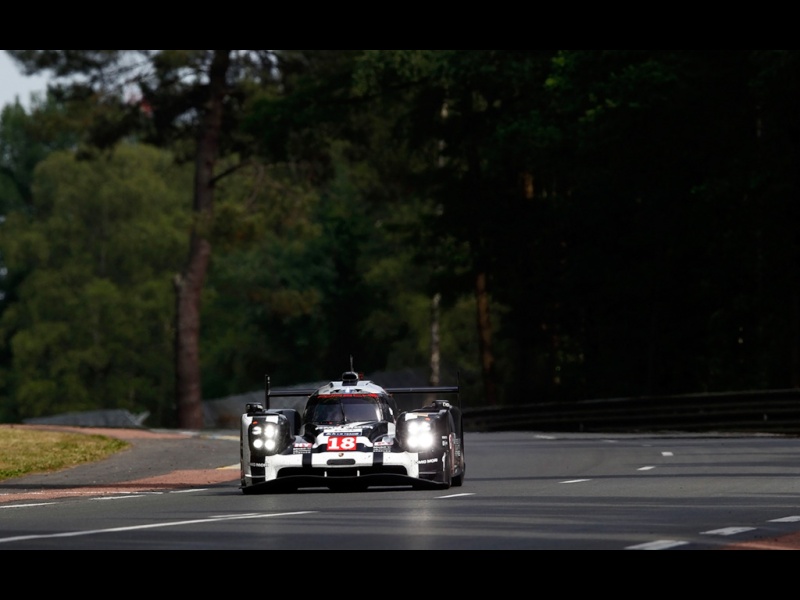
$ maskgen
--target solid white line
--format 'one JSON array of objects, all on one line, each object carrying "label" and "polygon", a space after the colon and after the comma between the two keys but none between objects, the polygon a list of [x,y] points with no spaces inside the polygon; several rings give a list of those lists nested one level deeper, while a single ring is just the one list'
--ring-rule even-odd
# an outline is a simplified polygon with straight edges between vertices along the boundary
[{"label": "solid white line", "polygon": [[36,506],[44,506],[52,504],[56,504],[53,502],[47,502],[43,503],[32,503],[28,504],[6,505],[0,505],[0,508],[18,508]]},{"label": "solid white line", "polygon": [[184,521],[178,521],[145,525],[81,531],[69,532],[54,534],[33,535],[4,538],[0,538],[0,544],[15,541],[38,539],[70,537],[74,537],[104,533],[109,533],[130,531],[204,523],[208,523],[216,521],[258,518],[265,518],[283,516],[290,516],[314,513],[315,511],[298,511],[300,512],[280,513],[273,513],[271,514],[261,513],[242,515],[230,515],[204,519],[199,519]]},{"label": "solid white line", "polygon": [[676,540],[660,540],[647,543],[626,547],[627,550],[659,550],[668,549],[687,544],[690,542]]}]

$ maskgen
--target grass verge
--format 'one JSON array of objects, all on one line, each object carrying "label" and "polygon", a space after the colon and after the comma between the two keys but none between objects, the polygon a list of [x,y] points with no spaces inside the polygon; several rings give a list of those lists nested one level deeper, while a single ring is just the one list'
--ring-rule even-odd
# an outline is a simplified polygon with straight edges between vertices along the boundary
[{"label": "grass verge", "polygon": [[95,434],[85,434],[14,428],[15,427],[0,427],[0,481],[29,474],[50,472],[85,463],[101,460],[129,446],[127,441]]}]

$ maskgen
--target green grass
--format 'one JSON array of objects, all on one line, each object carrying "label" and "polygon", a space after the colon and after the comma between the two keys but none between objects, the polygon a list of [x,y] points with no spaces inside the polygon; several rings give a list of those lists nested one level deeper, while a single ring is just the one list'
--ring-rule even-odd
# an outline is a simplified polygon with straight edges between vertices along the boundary
[{"label": "green grass", "polygon": [[104,436],[30,429],[3,425],[0,429],[0,481],[30,474],[51,472],[81,464],[101,460],[129,446],[129,442]]}]

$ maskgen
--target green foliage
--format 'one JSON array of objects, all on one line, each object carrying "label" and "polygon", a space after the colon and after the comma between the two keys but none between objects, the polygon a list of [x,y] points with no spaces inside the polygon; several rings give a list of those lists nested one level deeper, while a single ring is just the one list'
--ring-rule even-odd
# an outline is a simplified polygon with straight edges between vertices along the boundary
[{"label": "green foliage", "polygon": [[[800,120],[794,104],[800,87],[799,51],[491,50],[232,51],[237,77],[226,100],[214,213],[196,230],[210,238],[214,252],[201,307],[203,395],[212,398],[261,388],[265,372],[287,384],[329,378],[353,354],[361,371],[428,366],[432,297],[441,294],[441,361],[466,379],[474,405],[483,400],[474,289],[477,273],[488,274],[493,366],[502,402],[793,386],[799,383],[797,299],[800,295],[800,245],[796,240]],[[190,181],[168,161],[150,159],[150,150],[117,149],[118,162],[99,151],[120,139],[156,141],[178,159],[191,159],[202,72],[214,51],[13,51],[24,64],[74,74],[91,71],[136,73],[142,102],[131,103],[97,77],[86,82],[80,103],[80,88],[51,95],[32,119],[12,107],[3,115],[0,209],[7,212],[0,251],[8,269],[0,351],[0,386],[15,400],[8,414],[40,413],[66,390],[65,407],[130,406],[169,413],[173,305],[169,283],[185,255]],[[89,131],[75,146],[90,161],[78,162],[72,153],[52,154],[33,177],[33,166],[50,150],[45,141]]]},{"label": "green foliage", "polygon": [[19,302],[4,313],[0,325],[0,336],[10,346],[13,356],[12,396],[16,404],[5,411],[22,418],[101,408],[124,408],[136,412],[148,411],[158,420],[172,412],[172,358],[174,301],[170,281],[185,256],[185,232],[188,225],[187,199],[190,182],[187,171],[176,169],[168,153],[144,146],[121,145],[104,159],[90,162],[80,161],[70,152],[54,153],[38,167],[34,183],[35,208],[33,217],[21,212],[11,213],[2,229],[8,268],[29,274],[18,287]]},{"label": "green foliage", "polygon": [[319,349],[324,347],[324,327],[320,321],[321,281],[329,277],[325,257],[316,250],[314,245],[322,230],[312,218],[319,198],[311,186],[285,165],[254,165],[249,168],[240,170],[220,183],[211,240],[216,250],[204,292],[202,341],[203,386],[206,397],[215,398],[250,390],[263,384],[264,371],[274,365],[280,365],[281,376],[304,377],[299,366],[317,361]]}]

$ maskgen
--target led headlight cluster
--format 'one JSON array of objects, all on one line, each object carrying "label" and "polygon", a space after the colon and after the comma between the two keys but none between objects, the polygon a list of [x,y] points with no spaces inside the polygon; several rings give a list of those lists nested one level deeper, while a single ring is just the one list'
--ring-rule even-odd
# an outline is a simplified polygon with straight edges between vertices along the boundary
[{"label": "led headlight cluster", "polygon": [[281,415],[270,415],[269,417],[255,418],[249,427],[249,441],[252,453],[268,456],[276,454],[280,452],[287,446],[289,439],[289,423],[287,419]]},{"label": "led headlight cluster", "polygon": [[403,443],[407,450],[419,452],[431,449],[434,445],[435,437],[431,421],[424,419],[410,419],[403,422],[402,435]]}]

